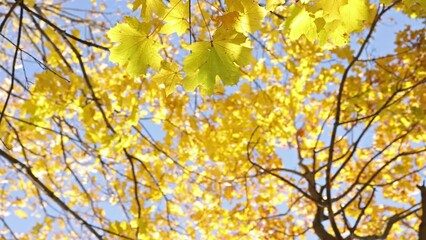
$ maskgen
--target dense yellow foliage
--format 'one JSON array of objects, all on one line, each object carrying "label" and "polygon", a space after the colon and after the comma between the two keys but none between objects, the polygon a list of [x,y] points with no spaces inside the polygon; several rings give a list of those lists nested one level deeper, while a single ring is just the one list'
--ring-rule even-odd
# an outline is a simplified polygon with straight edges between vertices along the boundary
[{"label": "dense yellow foliage", "polygon": [[[0,236],[5,238],[34,239],[254,239],[339,239],[368,236],[391,239],[416,239],[421,214],[420,197],[417,187],[426,178],[426,29],[410,25],[395,34],[394,48],[383,56],[371,50],[378,30],[388,23],[388,16],[404,14],[419,19],[425,16],[425,1],[304,0],[300,1],[285,1],[134,0],[123,13],[112,1],[84,1],[84,9],[56,1],[35,1],[0,2],[0,86],[0,107],[5,109],[0,122]],[[16,219],[28,227],[19,228]]]}]

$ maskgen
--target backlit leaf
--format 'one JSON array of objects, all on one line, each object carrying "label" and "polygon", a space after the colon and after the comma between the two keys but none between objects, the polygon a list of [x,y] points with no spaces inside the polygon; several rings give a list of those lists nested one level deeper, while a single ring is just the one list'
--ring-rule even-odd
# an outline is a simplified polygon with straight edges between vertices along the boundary
[{"label": "backlit leaf", "polygon": [[141,7],[141,16],[143,20],[147,22],[151,20],[153,16],[153,12],[154,13],[159,17],[163,17],[166,11],[166,7],[162,0],[134,0],[132,9],[134,11],[140,7]]},{"label": "backlit leaf", "polygon": [[310,41],[314,41],[318,37],[316,24],[315,23],[315,18],[311,16],[311,14],[303,7],[293,5],[290,10],[291,14],[289,18],[285,22],[285,28],[290,30],[289,38],[292,40],[298,39],[301,35],[305,35]]},{"label": "backlit leaf", "polygon": [[252,61],[251,53],[251,49],[243,45],[246,41],[246,37],[242,34],[234,31],[223,28],[218,28],[213,36],[213,40],[209,42],[199,42],[192,44],[189,48],[192,52],[184,61],[184,70],[188,76],[184,81],[186,86],[189,86],[190,92],[196,86],[201,85],[208,93],[212,93],[216,80],[216,76],[220,77],[224,85],[232,85],[237,83],[239,78],[242,74],[240,67],[247,65]]},{"label": "backlit leaf", "polygon": [[159,70],[162,58],[159,54],[159,50],[163,47],[156,39],[155,41],[155,36],[151,35],[150,34],[152,27],[152,23],[142,23],[134,18],[126,18],[124,23],[118,24],[113,28],[108,31],[108,37],[114,42],[118,43],[118,45],[111,48],[110,60],[115,63],[125,66],[128,73],[134,76],[138,76],[146,73],[148,66],[155,70]]}]

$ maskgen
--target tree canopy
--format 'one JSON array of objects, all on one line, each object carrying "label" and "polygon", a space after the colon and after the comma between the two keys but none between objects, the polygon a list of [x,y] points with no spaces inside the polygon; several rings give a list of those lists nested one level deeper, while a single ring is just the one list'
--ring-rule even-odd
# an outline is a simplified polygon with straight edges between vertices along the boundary
[{"label": "tree canopy", "polygon": [[[0,8],[0,237],[6,239],[413,239],[426,237],[426,151],[426,2],[421,0],[290,0],[239,0],[133,0],[129,1],[1,0]],[[404,29],[392,32],[387,53],[376,52],[380,30],[401,21],[393,16],[403,16],[411,19]]]}]

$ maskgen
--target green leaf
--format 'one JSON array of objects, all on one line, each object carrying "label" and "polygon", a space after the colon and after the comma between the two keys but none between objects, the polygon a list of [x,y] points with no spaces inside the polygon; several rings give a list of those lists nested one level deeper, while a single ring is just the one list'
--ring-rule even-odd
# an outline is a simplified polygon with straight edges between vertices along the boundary
[{"label": "green leaf", "polygon": [[183,84],[187,90],[194,90],[194,88],[200,85],[209,94],[213,93],[214,86],[216,81],[216,76],[219,76],[224,85],[232,85],[237,83],[239,78],[242,74],[240,67],[247,65],[253,60],[251,53],[251,48],[245,46],[246,38],[243,34],[235,32],[236,31],[223,28],[218,28],[215,33],[211,42],[199,42],[192,44],[189,48],[192,52],[184,61],[184,71],[188,74]]}]

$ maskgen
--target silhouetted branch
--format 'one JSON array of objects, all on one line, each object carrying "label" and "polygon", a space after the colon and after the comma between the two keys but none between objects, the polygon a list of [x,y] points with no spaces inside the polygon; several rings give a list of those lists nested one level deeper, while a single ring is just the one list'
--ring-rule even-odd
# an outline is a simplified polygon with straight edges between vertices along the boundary
[{"label": "silhouetted branch", "polygon": [[7,96],[2,109],[0,117],[0,125],[1,123],[3,118],[13,90],[15,78],[16,64],[17,59],[18,55],[21,38],[22,29],[23,13],[23,9],[22,4],[23,6],[22,0],[18,2],[21,6],[20,11],[19,22],[17,40],[12,65],[11,82],[10,87],[8,91]]},{"label": "silhouetted branch", "polygon": [[0,149],[0,155],[5,159],[12,165],[19,169],[33,182],[36,187],[42,191],[51,199],[57,204],[64,210],[69,213],[74,217],[81,222],[81,224],[87,228],[97,239],[101,240],[104,238],[93,228],[94,227],[90,224],[77,213],[66,205],[61,199],[56,196],[54,192],[53,192],[42,182],[34,175],[30,167],[27,166],[7,153]]},{"label": "silhouetted branch", "polygon": [[395,223],[401,220],[418,211],[419,211],[418,204],[417,204],[405,210],[390,217],[387,221],[387,223],[382,234],[380,235],[360,236],[356,234],[353,235],[357,238],[355,239],[368,240],[376,240],[387,239],[388,235],[389,235],[390,231]]},{"label": "silhouetted branch", "polygon": [[345,69],[340,82],[336,99],[337,103],[336,106],[335,117],[333,127],[331,134],[329,152],[327,161],[326,176],[326,181],[325,185],[326,189],[326,195],[327,197],[326,202],[329,218],[330,224],[337,239],[339,240],[343,239],[337,226],[334,216],[334,211],[332,205],[331,187],[332,183],[332,178],[331,173],[332,165],[334,158],[334,151],[335,141],[337,134],[338,127],[340,126],[340,122],[343,93],[346,81],[349,75],[350,71],[354,65],[358,60],[362,54],[367,44],[371,38],[377,24],[381,18],[383,14],[393,7],[393,6],[400,1],[396,1],[396,2],[388,7],[384,7],[381,11],[379,8],[371,27],[360,48],[357,53],[352,60]]}]

